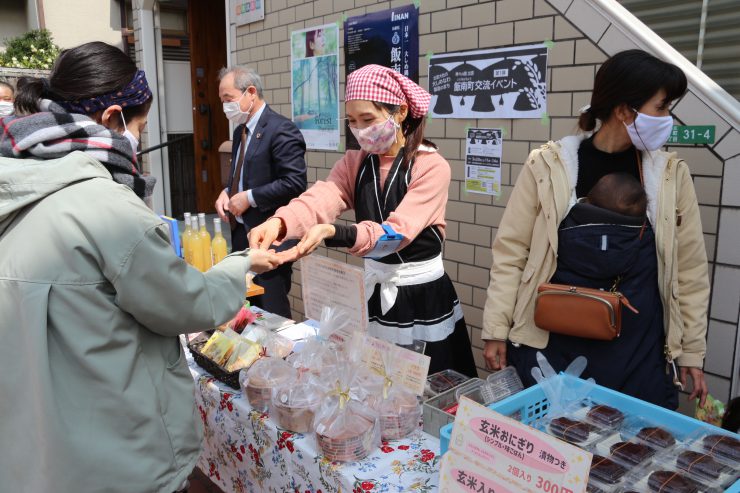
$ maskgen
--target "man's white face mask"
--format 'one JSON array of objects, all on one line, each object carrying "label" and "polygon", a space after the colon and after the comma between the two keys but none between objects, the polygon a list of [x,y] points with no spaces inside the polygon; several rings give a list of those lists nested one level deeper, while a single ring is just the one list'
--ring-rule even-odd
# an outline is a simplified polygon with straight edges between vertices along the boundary
[{"label": "man's white face mask", "polygon": [[247,92],[246,89],[237,101],[225,102],[223,104],[223,110],[228,120],[237,125],[246,123],[249,119],[249,118],[254,102],[253,100],[246,112],[242,112],[240,105],[241,100]]}]

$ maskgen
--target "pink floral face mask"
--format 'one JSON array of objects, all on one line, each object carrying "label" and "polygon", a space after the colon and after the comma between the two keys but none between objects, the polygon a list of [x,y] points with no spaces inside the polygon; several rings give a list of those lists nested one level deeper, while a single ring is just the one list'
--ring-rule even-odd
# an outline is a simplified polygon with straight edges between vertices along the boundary
[{"label": "pink floral face mask", "polygon": [[385,154],[396,141],[396,137],[397,129],[401,127],[396,123],[391,115],[385,122],[378,123],[362,129],[350,127],[351,131],[357,140],[362,150],[372,154]]}]

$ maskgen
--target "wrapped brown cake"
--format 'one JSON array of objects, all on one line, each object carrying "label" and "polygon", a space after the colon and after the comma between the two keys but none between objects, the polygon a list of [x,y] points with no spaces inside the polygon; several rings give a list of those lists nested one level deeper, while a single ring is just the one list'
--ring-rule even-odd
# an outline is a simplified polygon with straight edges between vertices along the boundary
[{"label": "wrapped brown cake", "polygon": [[717,480],[723,472],[727,470],[727,466],[720,463],[713,459],[711,455],[689,450],[680,453],[676,460],[676,464],[679,469],[692,473],[700,477],[710,480]]},{"label": "wrapped brown cake", "polygon": [[599,480],[607,484],[615,484],[620,481],[627,471],[624,467],[610,459],[599,455],[593,455],[590,471],[590,475]]},{"label": "wrapped brown cake", "polygon": [[710,454],[735,462],[735,463],[740,462],[740,441],[728,435],[718,434],[712,434],[703,438],[702,443],[703,448]]},{"label": "wrapped brown cake", "polygon": [[699,486],[695,481],[674,471],[663,470],[652,472],[648,479],[648,486],[651,491],[662,493],[697,493],[700,491]]},{"label": "wrapped brown cake", "polygon": [[613,457],[629,464],[638,465],[655,455],[655,450],[644,444],[633,442],[618,442],[610,447],[610,452]]},{"label": "wrapped brown cake", "polygon": [[611,427],[615,427],[622,423],[624,419],[624,414],[616,408],[604,405],[595,405],[588,411],[587,416],[592,422],[605,426]]},{"label": "wrapped brown cake", "polygon": [[392,440],[404,438],[418,428],[421,416],[422,409],[417,397],[409,392],[400,391],[389,393],[389,397],[381,401],[378,410],[380,417],[381,436],[383,440]]},{"label": "wrapped brown cake", "polygon": [[353,362],[341,362],[331,377],[332,383],[315,417],[315,430],[318,446],[328,460],[345,462],[361,460],[373,451],[380,443],[380,432],[378,414],[373,408],[364,402],[365,392],[359,383],[359,376],[364,372],[363,365]]},{"label": "wrapped brown cake", "polygon": [[592,429],[592,426],[587,423],[575,420],[565,417],[560,417],[552,420],[549,425],[550,430],[553,435],[566,441],[577,444],[584,442],[588,440]]},{"label": "wrapped brown cake", "polygon": [[668,431],[659,427],[643,427],[638,433],[636,437],[654,446],[662,448],[667,448],[673,446],[675,443],[675,437]]},{"label": "wrapped brown cake", "polygon": [[356,401],[352,401],[343,408],[337,407],[335,412],[322,417],[317,421],[315,430],[318,444],[325,457],[330,461],[347,462],[361,460],[371,453],[378,445],[378,417],[368,413],[366,408]]},{"label": "wrapped brown cake", "polygon": [[267,357],[259,360],[252,365],[247,372],[243,372],[240,376],[240,383],[251,406],[256,410],[260,412],[269,412],[272,400],[273,391],[279,386],[290,381],[295,381],[297,374],[296,370],[290,365],[280,358]]},{"label": "wrapped brown cake", "polygon": [[320,388],[304,377],[296,382],[289,381],[277,388],[274,394],[272,404],[272,417],[281,428],[298,433],[306,433],[312,430],[314,423],[314,418],[317,411],[325,394]]}]

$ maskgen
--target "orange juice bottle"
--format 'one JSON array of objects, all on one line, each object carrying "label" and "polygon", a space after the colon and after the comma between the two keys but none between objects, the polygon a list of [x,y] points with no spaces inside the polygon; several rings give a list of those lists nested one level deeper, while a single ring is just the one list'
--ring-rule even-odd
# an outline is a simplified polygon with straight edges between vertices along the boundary
[{"label": "orange juice bottle", "polygon": [[198,213],[198,219],[200,224],[200,228],[198,235],[200,238],[200,247],[202,248],[203,256],[203,267],[201,270],[205,272],[211,268],[213,263],[211,248],[211,237],[206,228],[206,222],[205,213]]},{"label": "orange juice bottle", "polygon": [[205,260],[203,255],[202,240],[197,227],[198,221],[198,217],[192,217],[193,236],[190,242],[191,255],[193,260],[192,265],[197,269],[201,271],[205,271]]},{"label": "orange juice bottle", "polygon": [[225,239],[222,234],[221,229],[221,220],[218,218],[214,218],[214,235],[211,246],[212,248],[213,261],[213,265],[214,265],[221,261],[227,254],[227,244]]},{"label": "orange juice bottle", "polygon": [[189,265],[193,265],[193,254],[192,247],[193,233],[193,229],[191,225],[191,214],[187,212],[184,213],[185,229],[182,236],[182,251],[183,257]]}]

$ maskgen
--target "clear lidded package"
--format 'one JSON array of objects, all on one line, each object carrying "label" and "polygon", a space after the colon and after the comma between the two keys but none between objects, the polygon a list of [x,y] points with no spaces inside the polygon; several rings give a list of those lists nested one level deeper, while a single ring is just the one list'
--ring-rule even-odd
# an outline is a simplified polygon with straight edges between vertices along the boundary
[{"label": "clear lidded package", "polygon": [[588,448],[600,441],[609,434],[607,430],[593,424],[587,419],[587,414],[589,407],[573,405],[568,409],[555,414],[551,413],[544,417],[538,425],[542,430],[549,434],[582,448]]},{"label": "clear lidded package", "polygon": [[645,443],[638,440],[625,440],[616,432],[608,435],[602,440],[594,444],[591,451],[595,454],[606,456],[618,462],[631,468],[635,467],[648,465],[657,455],[656,449],[651,447]]},{"label": "clear lidded package", "polygon": [[677,469],[667,462],[655,461],[650,467],[642,468],[636,471],[629,479],[629,486],[624,487],[622,492],[626,493],[630,492],[635,493],[718,493],[723,490],[708,484],[693,474],[682,471]]},{"label": "clear lidded package", "polygon": [[660,453],[682,444],[686,441],[687,434],[679,430],[676,430],[639,416],[628,416],[624,421],[620,429],[620,433],[623,438],[628,441],[638,441],[646,444]]},{"label": "clear lidded package", "polygon": [[677,469],[688,472],[698,477],[708,484],[724,489],[740,479],[740,456],[734,454],[739,450],[732,445],[740,446],[740,442],[736,435],[720,429],[709,430],[702,428],[693,433],[689,438],[685,446],[672,452],[670,459],[674,461]]},{"label": "clear lidded package", "polygon": [[433,397],[451,389],[469,380],[469,377],[451,369],[446,369],[428,376],[426,381],[425,390],[425,398]]}]

